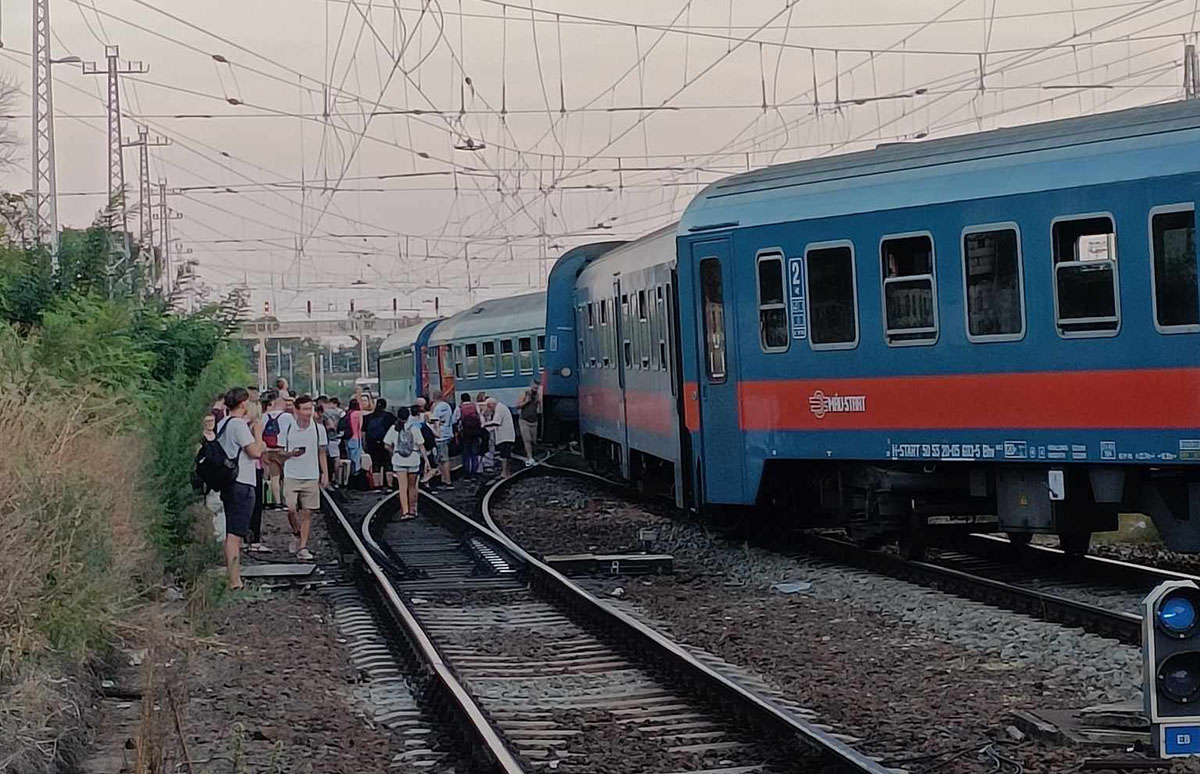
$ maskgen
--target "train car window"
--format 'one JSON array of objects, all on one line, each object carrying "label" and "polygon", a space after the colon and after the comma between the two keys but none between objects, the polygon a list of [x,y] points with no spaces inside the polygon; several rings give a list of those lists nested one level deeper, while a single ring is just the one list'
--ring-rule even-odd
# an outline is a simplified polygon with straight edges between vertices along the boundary
[{"label": "train car window", "polygon": [[657,344],[660,338],[660,333],[662,322],[662,313],[661,308],[655,300],[655,289],[661,291],[662,288],[652,288],[648,296],[648,301],[650,305],[650,321],[648,349],[650,353],[651,370],[661,370],[661,360]]},{"label": "train car window", "polygon": [[463,379],[465,372],[465,363],[462,345],[455,345],[453,350],[455,377],[457,379]]},{"label": "train car window", "polygon": [[500,369],[501,375],[510,376],[515,374],[515,362],[513,341],[510,339],[502,339],[500,342]]},{"label": "train car window", "polygon": [[587,327],[592,330],[595,326],[595,314],[594,303],[589,303],[587,306]]},{"label": "train car window", "polygon": [[855,271],[853,248],[849,243],[828,246],[810,246],[806,248],[805,259],[806,270],[805,285],[808,302],[809,339],[812,349],[843,349],[856,347],[858,342],[858,320]]},{"label": "train car window", "polygon": [[1062,336],[1115,335],[1119,327],[1119,313],[1115,224],[1109,215],[1055,220],[1052,226],[1052,240],[1056,291],[1055,296],[1058,330]]},{"label": "train car window", "polygon": [[658,351],[658,366],[660,370],[668,371],[668,360],[665,343],[669,326],[669,321],[664,294],[664,287],[660,284],[656,289],[656,303],[658,324],[656,334],[656,347]]},{"label": "train car window", "polygon": [[[671,297],[671,286],[668,282],[662,295],[665,297],[663,323],[660,342],[660,352],[663,371],[672,372],[669,341],[671,337],[673,319]],[[674,380],[671,380],[673,395],[675,391]]]},{"label": "train car window", "polygon": [[1014,226],[988,229],[980,228],[965,231],[963,237],[963,258],[968,338],[973,341],[1000,341],[1021,339],[1024,334],[1024,301],[1019,232]]},{"label": "train car window", "polygon": [[483,370],[485,378],[491,378],[497,375],[496,345],[494,341],[485,341],[482,343],[483,355]]},{"label": "train car window", "polygon": [[621,319],[622,347],[624,367],[628,369],[632,368],[633,359],[632,352],[632,343],[630,337],[630,329],[631,321],[630,317],[629,298],[628,294],[622,294],[621,299]]},{"label": "train car window", "polygon": [[787,312],[787,303],[785,293],[783,259],[781,254],[772,252],[759,255],[757,264],[758,282],[758,299],[760,346],[764,351],[774,353],[787,351],[789,343]]},{"label": "train car window", "polygon": [[1176,333],[1200,330],[1200,295],[1197,279],[1195,213],[1193,204],[1154,208],[1151,212],[1152,273],[1154,285],[1154,309],[1156,325],[1161,331]]},{"label": "train car window", "polygon": [[465,372],[467,378],[477,378],[479,375],[479,359],[478,344],[475,343],[465,344]]},{"label": "train car window", "polygon": [[933,240],[927,233],[884,238],[881,242],[880,251],[885,313],[886,335],[889,344],[897,345],[919,343],[934,343],[938,334],[934,249]]},{"label": "train car window", "polygon": [[599,302],[601,329],[599,343],[600,367],[608,369],[611,365],[611,333],[609,329],[609,310],[608,299],[603,299]]},{"label": "train car window", "polygon": [[700,282],[701,286],[706,354],[706,371],[710,381],[723,381],[726,377],[726,350],[722,272],[720,260],[713,258],[705,258],[700,263]]},{"label": "train car window", "polygon": [[533,342],[531,337],[520,337],[518,340],[518,364],[519,372],[523,374],[532,374],[534,370]]},{"label": "train car window", "polygon": [[586,361],[583,320],[583,307],[579,305],[576,309],[576,329],[578,333],[578,345],[579,367],[582,368],[586,367]]},{"label": "train car window", "polygon": [[648,303],[649,297],[643,289],[639,294],[640,317],[639,328],[639,344],[640,362],[642,370],[650,370],[652,360],[650,343],[652,339],[653,311]]},{"label": "train car window", "polygon": [[537,366],[539,370],[544,370],[546,366],[545,349],[546,343],[546,339],[545,335],[538,335],[536,338]]}]

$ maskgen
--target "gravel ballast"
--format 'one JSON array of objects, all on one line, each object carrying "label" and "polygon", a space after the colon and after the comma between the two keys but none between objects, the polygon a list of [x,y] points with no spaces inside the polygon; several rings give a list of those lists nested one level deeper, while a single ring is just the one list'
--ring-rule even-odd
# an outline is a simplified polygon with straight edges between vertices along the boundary
[{"label": "gravel ballast", "polygon": [[[1028,771],[1059,771],[1096,752],[1054,748],[1026,740],[1013,744],[1008,713],[1013,709],[1074,708],[1140,698],[1140,653],[1119,643],[896,580],[843,568],[815,558],[783,556],[757,547],[729,542],[699,527],[624,501],[609,488],[562,477],[537,477],[516,483],[492,509],[505,533],[538,554],[625,551],[641,526],[656,526],[660,535],[656,550],[674,554],[677,573],[672,577],[594,580],[588,585],[634,610],[681,641],[762,675],[767,683],[843,732],[859,737],[862,750],[889,759],[928,754],[932,758],[909,766],[913,771],[992,771],[996,760],[975,750],[994,741],[993,751],[1019,759]],[[796,581],[793,594],[773,590],[773,584]]]}]

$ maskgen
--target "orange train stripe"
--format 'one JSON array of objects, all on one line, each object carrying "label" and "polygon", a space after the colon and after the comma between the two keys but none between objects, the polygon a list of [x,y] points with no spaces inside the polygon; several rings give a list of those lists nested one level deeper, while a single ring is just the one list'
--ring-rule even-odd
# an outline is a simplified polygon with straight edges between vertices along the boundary
[{"label": "orange train stripe", "polygon": [[868,429],[1074,428],[1153,429],[1200,428],[1200,368],[1172,368],[1168,369],[978,374],[945,376],[786,380],[742,382],[738,385],[740,425],[743,430],[845,430]]}]

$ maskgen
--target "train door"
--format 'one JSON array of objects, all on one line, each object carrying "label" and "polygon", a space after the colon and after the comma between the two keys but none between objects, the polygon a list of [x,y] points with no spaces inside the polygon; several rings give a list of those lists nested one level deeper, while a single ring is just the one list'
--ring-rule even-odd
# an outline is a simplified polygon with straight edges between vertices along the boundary
[{"label": "train door", "polygon": [[620,464],[622,476],[628,479],[630,475],[629,459],[629,443],[626,404],[629,388],[628,383],[629,375],[627,371],[631,366],[631,328],[629,316],[630,305],[628,293],[624,288],[620,277],[613,281],[612,320],[615,328],[617,388],[616,404],[619,424],[618,436],[621,444],[621,455]]},{"label": "train door", "polygon": [[736,342],[736,317],[727,310],[734,301],[729,239],[720,239],[692,245],[692,258],[696,269],[698,302],[696,306],[698,338],[698,348],[702,466],[702,484],[705,501],[711,503],[745,503],[743,457],[737,393],[736,347],[730,347],[728,342]]},{"label": "train door", "polygon": [[424,376],[421,394],[423,396],[428,397],[433,390],[438,388],[441,380],[441,375],[439,367],[439,347],[435,345],[430,345],[425,348],[425,361]]}]

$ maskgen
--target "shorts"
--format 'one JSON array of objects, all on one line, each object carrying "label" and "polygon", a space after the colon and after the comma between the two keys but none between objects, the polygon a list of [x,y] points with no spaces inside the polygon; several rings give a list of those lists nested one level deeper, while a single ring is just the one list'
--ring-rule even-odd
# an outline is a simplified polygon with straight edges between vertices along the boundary
[{"label": "shorts", "polygon": [[280,449],[267,449],[261,458],[264,470],[264,475],[268,478],[281,478],[283,475],[283,462],[282,457],[283,451]]},{"label": "shorts", "polygon": [[450,453],[449,449],[450,445],[450,439],[438,440],[436,443],[436,448],[437,460],[439,464],[450,461]]},{"label": "shorts", "polygon": [[227,535],[232,535],[245,539],[249,536],[251,529],[251,520],[255,507],[256,497],[255,486],[236,482],[221,492],[221,500],[224,508],[225,518],[225,530]]},{"label": "shorts", "polygon": [[514,442],[500,442],[496,444],[496,451],[499,457],[504,460],[511,459]]},{"label": "shorts", "polygon": [[331,441],[327,447],[327,453],[329,457],[336,461],[340,458],[340,441],[335,442]]},{"label": "shorts", "polygon": [[377,473],[382,472],[386,472],[391,470],[391,454],[382,443],[370,443],[368,450],[372,463],[372,470]]},{"label": "shorts", "polygon": [[285,502],[290,510],[317,510],[320,506],[320,489],[318,480],[290,479],[285,479],[283,488]]}]

